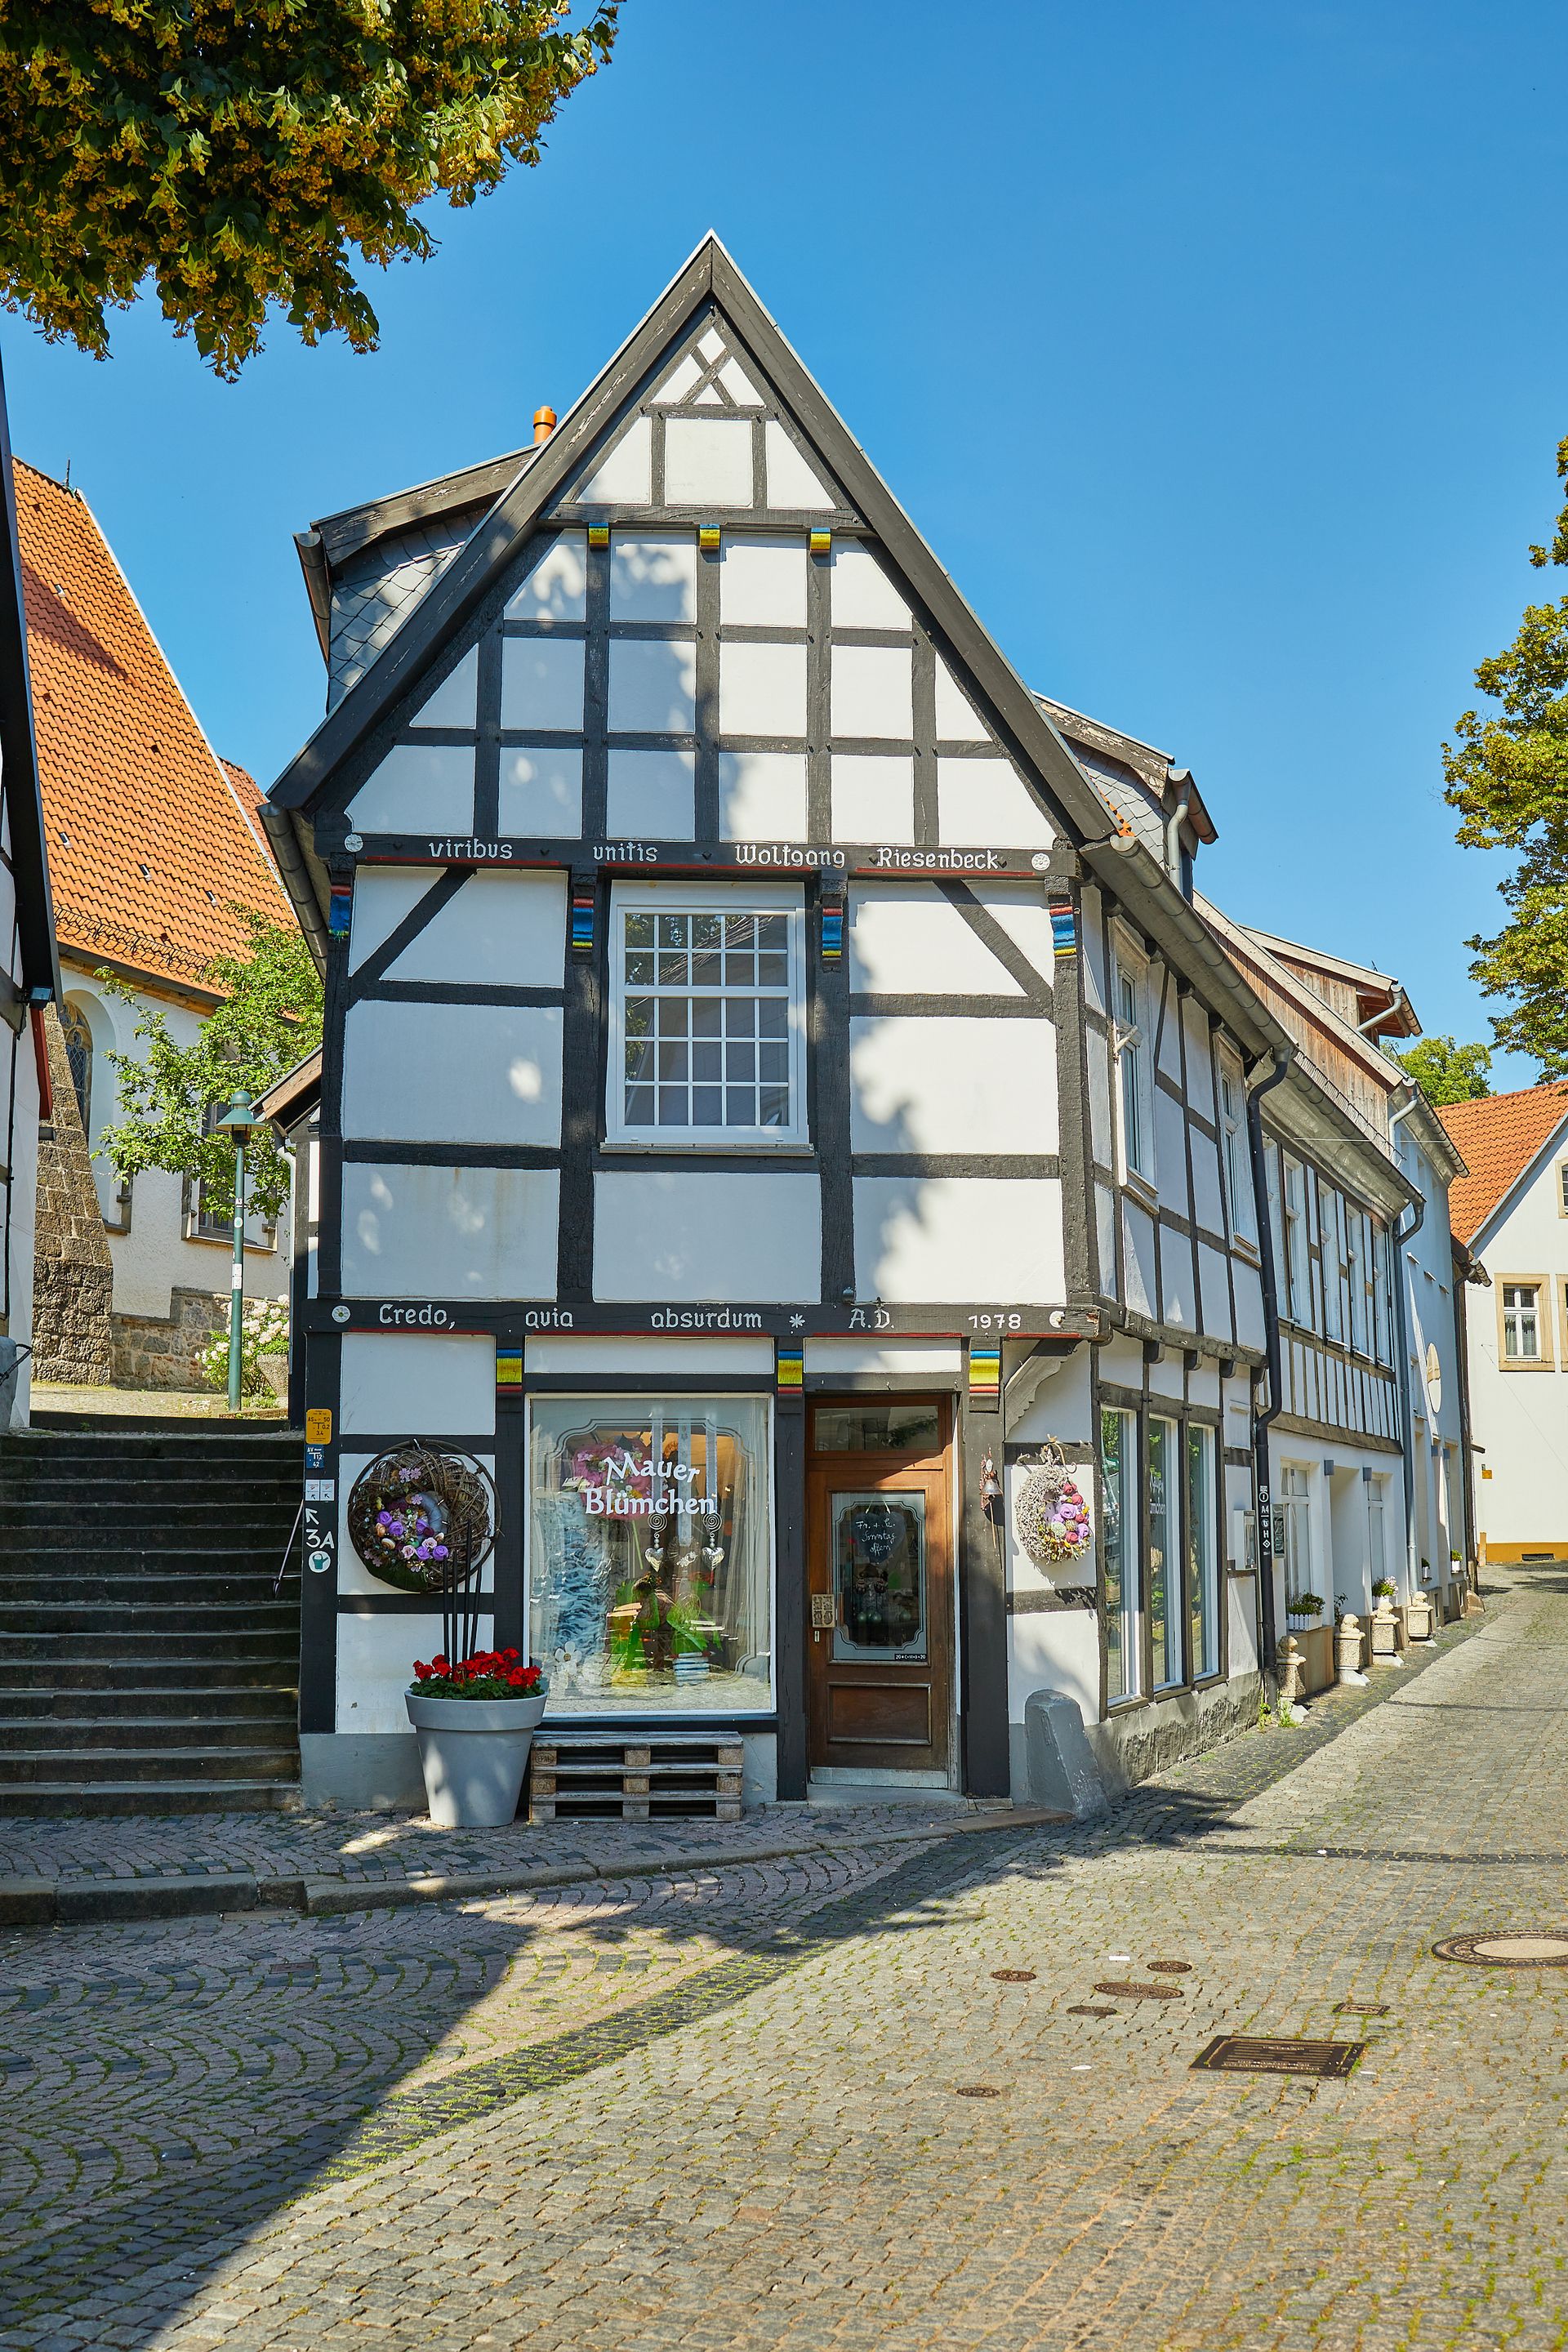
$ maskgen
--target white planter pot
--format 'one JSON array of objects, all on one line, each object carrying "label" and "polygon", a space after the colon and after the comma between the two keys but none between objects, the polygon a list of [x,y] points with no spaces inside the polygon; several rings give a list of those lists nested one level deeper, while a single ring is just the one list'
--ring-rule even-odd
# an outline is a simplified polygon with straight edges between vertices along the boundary
[{"label": "white planter pot", "polygon": [[417,1734],[430,1818],[442,1826],[479,1828],[502,1826],[514,1820],[532,1738],[544,1712],[544,1693],[507,1700],[466,1700],[434,1697],[410,1691],[405,1696],[407,1713]]}]

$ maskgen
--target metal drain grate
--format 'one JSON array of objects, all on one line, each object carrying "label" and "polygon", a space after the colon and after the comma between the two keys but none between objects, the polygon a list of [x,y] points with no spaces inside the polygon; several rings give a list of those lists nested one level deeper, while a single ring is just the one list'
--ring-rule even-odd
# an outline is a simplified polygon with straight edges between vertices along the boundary
[{"label": "metal drain grate", "polygon": [[1484,1931],[1441,1939],[1431,1947],[1435,1957],[1468,1965],[1507,1968],[1549,1968],[1568,1966],[1568,1931],[1546,1929],[1511,1933],[1502,1930]]},{"label": "metal drain grate", "polygon": [[994,1979],[1005,1983],[1020,1984],[1035,1981],[1037,1972],[1031,1969],[998,1969],[990,1971]]},{"label": "metal drain grate", "polygon": [[1067,2015],[1101,2018],[1113,2017],[1120,2013],[1110,2005],[1080,2004],[1069,2005],[1066,2011]]},{"label": "metal drain grate", "polygon": [[1192,1964],[1180,1960],[1156,1959],[1146,1963],[1152,1974],[1181,1975],[1193,1972]]},{"label": "metal drain grate", "polygon": [[1219,2035],[1194,2060],[1192,2071],[1270,2072],[1325,2078],[1342,2078],[1350,2074],[1368,2046],[1364,2042]]},{"label": "metal drain grate", "polygon": [[1152,1999],[1168,2000],[1184,1997],[1180,1988],[1159,1983],[1151,1983],[1130,1980],[1110,1980],[1096,1983],[1093,1989],[1097,1993],[1124,1999]]},{"label": "metal drain grate", "polygon": [[1383,2002],[1345,2000],[1334,2004],[1334,2012],[1342,2014],[1356,2014],[1365,2017],[1384,2016],[1391,2013],[1391,2005]]},{"label": "metal drain grate", "polygon": [[1002,2096],[1004,2093],[997,2087],[983,2085],[968,2085],[966,2086],[955,2086],[955,2095],[963,2097],[989,2099]]}]

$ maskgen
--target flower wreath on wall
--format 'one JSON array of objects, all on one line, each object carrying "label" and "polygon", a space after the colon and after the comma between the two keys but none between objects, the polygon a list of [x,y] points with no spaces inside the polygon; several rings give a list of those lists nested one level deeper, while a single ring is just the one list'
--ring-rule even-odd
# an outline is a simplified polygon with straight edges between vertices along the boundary
[{"label": "flower wreath on wall", "polygon": [[1092,1534],[1086,1502],[1068,1472],[1059,1446],[1047,1440],[1038,1463],[1029,1468],[1019,1483],[1015,1502],[1015,1526],[1018,1542],[1030,1560],[1042,1570],[1084,1560],[1091,1550]]},{"label": "flower wreath on wall", "polygon": [[347,1516],[348,1533],[359,1559],[379,1580],[409,1592],[446,1596],[469,1582],[493,1549],[496,1519],[493,1485],[486,1469],[470,1454],[411,1441],[377,1457],[360,1474],[350,1494]]}]

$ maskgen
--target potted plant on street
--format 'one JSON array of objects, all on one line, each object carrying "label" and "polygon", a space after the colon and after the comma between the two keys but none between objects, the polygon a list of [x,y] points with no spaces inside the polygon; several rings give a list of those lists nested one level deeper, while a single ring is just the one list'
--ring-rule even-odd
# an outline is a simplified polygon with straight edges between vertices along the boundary
[{"label": "potted plant on street", "polygon": [[477,1653],[454,1664],[439,1654],[427,1664],[416,1661],[405,1705],[417,1736],[430,1818],[443,1826],[483,1828],[505,1825],[515,1817],[533,1735],[543,1715],[546,1694],[540,1667],[522,1664],[517,1649]]}]

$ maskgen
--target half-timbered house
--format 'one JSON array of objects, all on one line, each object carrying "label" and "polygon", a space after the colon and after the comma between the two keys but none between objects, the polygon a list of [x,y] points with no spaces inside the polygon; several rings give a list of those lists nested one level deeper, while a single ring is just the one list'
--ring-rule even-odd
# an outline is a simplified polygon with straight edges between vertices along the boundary
[{"label": "half-timbered house", "polygon": [[[1193,858],[1214,830],[1191,782],[1158,752],[1037,698],[1020,682],[720,246],[710,238],[560,424],[544,411],[531,450],[317,523],[300,543],[331,678],[329,716],[268,796],[268,833],[328,981],[314,1183],[302,1224],[309,1455],[301,1722],[307,1794],[395,1803],[419,1790],[402,1690],[440,1634],[426,1601],[378,1582],[348,1543],[343,1501],[366,1462],[415,1434],[465,1448],[494,1469],[501,1533],[481,1591],[480,1639],[526,1647],[549,1674],[549,1722],[563,1730],[723,1728],[744,1740],[752,1800],[897,1786],[989,1795],[1031,1787],[1030,1698],[1058,1692],[1076,1703],[1107,1776],[1133,1777],[1256,1708],[1261,1611],[1250,1545],[1254,1378],[1266,1361],[1264,1207],[1255,1193],[1250,1092],[1289,1061],[1289,1036],[1190,901]],[[1037,1564],[1019,1540],[1015,1501],[1043,1448],[1060,1452],[1095,1530],[1088,1553]]]}]

